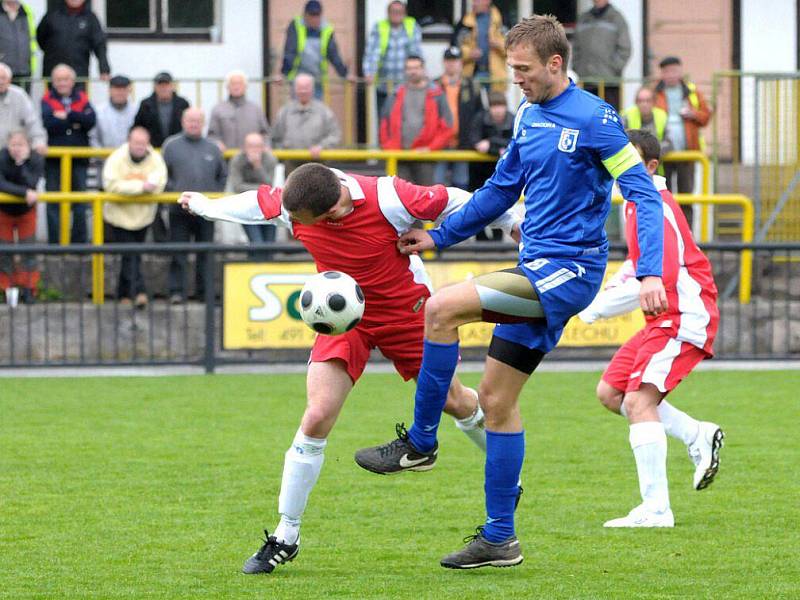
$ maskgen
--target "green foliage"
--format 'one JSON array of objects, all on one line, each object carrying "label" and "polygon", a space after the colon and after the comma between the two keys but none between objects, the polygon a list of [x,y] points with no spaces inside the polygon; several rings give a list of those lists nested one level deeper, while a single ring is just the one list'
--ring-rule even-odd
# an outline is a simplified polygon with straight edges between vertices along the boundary
[{"label": "green foliage", "polygon": [[[640,500],[625,421],[604,411],[592,397],[597,373],[539,374],[526,387],[522,406],[527,429],[527,453],[523,476],[526,491],[518,512],[518,532],[526,559],[521,567],[460,572],[443,570],[437,563],[483,520],[483,458],[446,416],[442,424],[440,461],[432,472],[381,477],[360,470],[351,458],[357,448],[391,439],[395,420],[411,421],[413,387],[390,375],[367,375],[354,390],[331,437],[322,474],[305,516],[300,557],[271,576],[241,576],[240,565],[259,545],[260,529],[274,527],[283,457],[304,409],[304,377],[295,375],[130,378],[0,379],[0,597],[7,598],[536,598],[796,598],[800,573],[796,539],[800,513],[796,464],[800,442],[795,372],[703,372],[692,375],[669,399],[697,417],[717,420],[727,433],[719,479],[705,492],[691,490],[692,467],[682,445],[670,439],[669,471],[672,504],[678,526],[673,530],[603,530],[604,520],[623,515]],[[467,383],[477,384],[477,375],[465,375]]]}]

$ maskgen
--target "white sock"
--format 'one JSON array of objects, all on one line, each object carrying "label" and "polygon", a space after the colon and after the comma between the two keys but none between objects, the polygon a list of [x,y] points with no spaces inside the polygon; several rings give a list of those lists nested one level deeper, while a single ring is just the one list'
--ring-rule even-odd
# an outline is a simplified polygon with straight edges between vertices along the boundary
[{"label": "white sock", "polygon": [[658,407],[658,412],[659,418],[663,424],[666,433],[680,440],[688,446],[695,441],[699,432],[699,422],[688,414],[676,408],[665,400],[662,400]]},{"label": "white sock", "polygon": [[291,446],[286,452],[279,501],[279,511],[281,518],[274,534],[278,540],[288,544],[294,544],[298,538],[301,518],[306,506],[310,493],[317,481],[324,459],[324,449],[327,443],[327,439],[312,438],[303,434],[302,430],[298,429]]},{"label": "white sock", "polygon": [[649,512],[662,513],[670,508],[666,467],[667,444],[664,426],[658,421],[636,423],[630,426],[629,440],[634,454],[637,468],[640,490],[644,506]]},{"label": "white sock", "polygon": [[[461,419],[455,419],[455,424],[481,451],[486,452],[486,435],[484,423],[484,414],[479,404],[478,404],[474,413],[468,417]],[[478,393],[474,389],[466,388],[475,395],[477,401]]]}]

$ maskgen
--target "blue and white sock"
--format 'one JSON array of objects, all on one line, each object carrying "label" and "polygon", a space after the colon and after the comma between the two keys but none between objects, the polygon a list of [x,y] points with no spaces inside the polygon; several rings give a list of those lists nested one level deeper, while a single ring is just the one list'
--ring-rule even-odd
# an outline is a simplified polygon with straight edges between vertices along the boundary
[{"label": "blue and white sock", "polygon": [[411,443],[419,452],[429,452],[436,445],[436,435],[449,388],[457,366],[459,354],[459,343],[443,344],[431,342],[426,339],[423,345],[423,355],[421,367],[418,378],[415,399],[414,422],[408,432]]},{"label": "blue and white sock", "polygon": [[515,535],[514,522],[514,513],[525,448],[524,431],[511,433],[486,430],[487,452],[485,467],[485,496],[487,519],[482,535],[490,542],[499,543]]}]

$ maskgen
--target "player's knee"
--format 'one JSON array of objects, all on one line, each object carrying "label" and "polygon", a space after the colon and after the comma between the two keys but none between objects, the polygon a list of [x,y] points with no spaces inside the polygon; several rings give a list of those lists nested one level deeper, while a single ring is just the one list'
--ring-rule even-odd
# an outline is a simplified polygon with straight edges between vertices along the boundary
[{"label": "player's knee", "polygon": [[321,438],[325,438],[329,433],[335,419],[335,415],[330,414],[323,406],[312,405],[307,407],[302,420],[301,428],[304,434],[310,437]]},{"label": "player's knee", "polygon": [[426,329],[429,331],[439,331],[446,330],[452,327],[452,312],[450,302],[438,295],[434,295],[428,299],[425,305],[425,315]]},{"label": "player's knee", "polygon": [[450,387],[444,409],[444,412],[458,419],[466,418],[472,415],[476,410],[478,403],[475,391],[460,384],[455,384]]},{"label": "player's knee", "polygon": [[623,393],[602,380],[598,384],[596,390],[596,394],[599,401],[608,409],[613,412],[619,413],[623,395]]},{"label": "player's knee", "polygon": [[487,419],[487,423],[495,421],[501,422],[506,420],[512,413],[513,407],[503,395],[482,382],[478,391],[480,399],[481,406]]}]

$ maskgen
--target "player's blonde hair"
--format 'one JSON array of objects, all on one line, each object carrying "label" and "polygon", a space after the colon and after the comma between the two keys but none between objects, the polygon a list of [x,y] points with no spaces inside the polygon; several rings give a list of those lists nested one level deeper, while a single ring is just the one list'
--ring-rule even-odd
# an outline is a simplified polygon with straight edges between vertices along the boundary
[{"label": "player's blonde hair", "polygon": [[527,45],[535,52],[542,64],[546,64],[552,55],[559,55],[562,59],[561,70],[566,73],[570,52],[570,47],[563,27],[556,17],[549,15],[537,15],[524,19],[515,25],[506,36],[505,45],[507,50],[519,45]]}]

